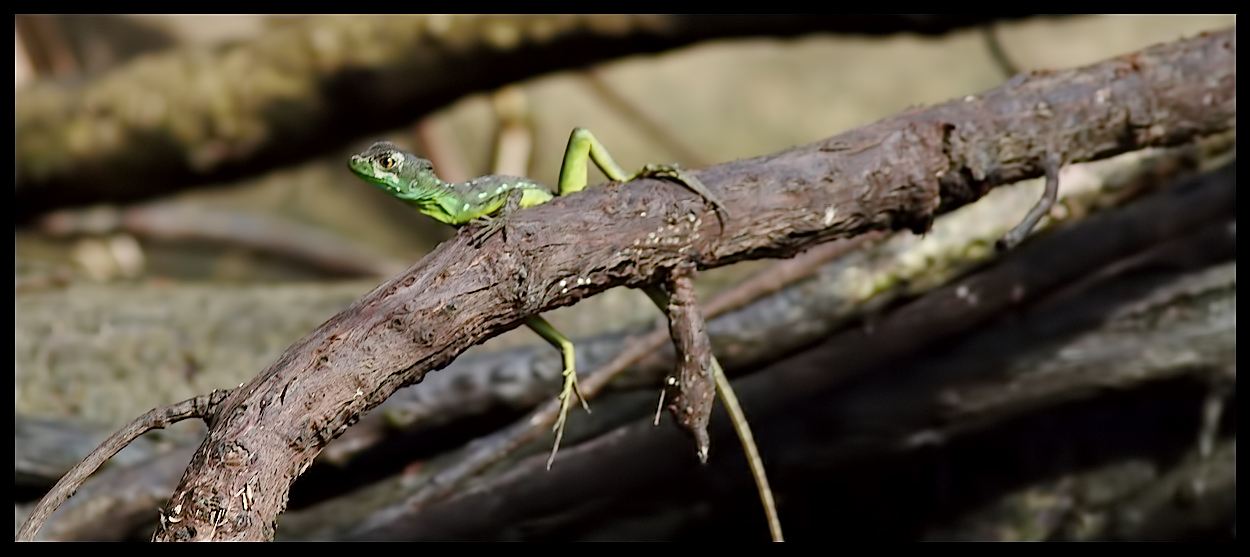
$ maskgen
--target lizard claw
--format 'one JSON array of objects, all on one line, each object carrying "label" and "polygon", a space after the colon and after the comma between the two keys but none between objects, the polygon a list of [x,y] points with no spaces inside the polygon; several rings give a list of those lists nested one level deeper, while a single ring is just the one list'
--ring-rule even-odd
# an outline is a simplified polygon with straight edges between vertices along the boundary
[{"label": "lizard claw", "polygon": [[484,216],[472,221],[479,226],[475,232],[470,240],[474,247],[481,247],[487,239],[497,232],[503,230],[506,241],[506,219],[501,217],[496,217]]},{"label": "lizard claw", "polygon": [[513,212],[520,208],[520,204],[523,194],[522,190],[511,190],[503,206],[495,216],[487,215],[479,217],[473,221],[479,225],[479,229],[474,234],[471,241],[475,247],[480,247],[491,235],[502,230],[506,242],[508,222]]},{"label": "lizard claw", "polygon": [[562,440],[568,412],[573,398],[580,400],[584,409],[589,412],[588,406],[578,387],[576,372],[572,369],[565,369],[564,374],[564,383],[559,397],[560,403],[559,415],[556,422],[553,426],[555,437],[551,453],[547,462],[547,469],[550,470]]}]

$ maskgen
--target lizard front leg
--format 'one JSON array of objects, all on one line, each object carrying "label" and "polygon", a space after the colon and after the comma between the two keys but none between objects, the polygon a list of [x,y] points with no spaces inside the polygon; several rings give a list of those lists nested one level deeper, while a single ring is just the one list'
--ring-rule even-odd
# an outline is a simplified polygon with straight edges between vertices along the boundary
[{"label": "lizard front leg", "polygon": [[471,242],[475,247],[479,247],[491,236],[497,232],[502,231],[506,242],[508,221],[513,213],[520,208],[524,193],[521,189],[514,189],[506,193],[505,202],[496,213],[484,215],[472,220],[479,228],[474,232]]}]

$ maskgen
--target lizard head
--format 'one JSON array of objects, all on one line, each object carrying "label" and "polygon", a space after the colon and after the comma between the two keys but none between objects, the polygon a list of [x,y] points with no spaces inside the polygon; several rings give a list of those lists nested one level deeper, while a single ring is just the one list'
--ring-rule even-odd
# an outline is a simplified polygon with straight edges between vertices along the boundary
[{"label": "lizard head", "polygon": [[365,151],[352,156],[348,163],[349,169],[359,177],[390,194],[405,197],[411,195],[431,181],[438,182],[430,161],[400,149],[388,142],[377,142]]}]

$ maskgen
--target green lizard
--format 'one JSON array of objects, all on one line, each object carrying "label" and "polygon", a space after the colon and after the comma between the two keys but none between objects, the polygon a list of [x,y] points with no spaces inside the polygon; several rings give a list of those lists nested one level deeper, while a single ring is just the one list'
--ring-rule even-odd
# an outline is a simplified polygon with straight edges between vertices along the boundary
[{"label": "green lizard", "polygon": [[[510,196],[519,195],[519,208],[547,203],[555,197],[547,186],[526,178],[490,175],[459,183],[446,182],[436,175],[431,162],[404,151],[387,142],[378,142],[362,153],[352,156],[348,166],[359,177],[410,205],[420,212],[442,222],[458,227],[505,210]],[[585,128],[575,128],[571,134],[559,177],[558,196],[579,192],[587,186],[587,159],[593,161],[609,179],[622,182],[652,176],[673,178],[713,204],[720,219],[728,215],[727,209],[700,181],[676,168],[665,165],[647,165],[637,173],[627,174],[611,157],[604,146]],[[541,316],[533,316],[526,319],[526,325],[558,349],[563,357],[563,380],[560,415],[554,427],[556,434],[552,457],[558,449],[571,400],[575,395],[588,411],[588,405],[578,389],[573,344]]]},{"label": "green lizard", "polygon": [[[487,224],[486,234],[493,232],[511,209],[542,204],[560,196],[578,192],[587,186],[587,159],[592,160],[610,180],[625,182],[641,177],[664,177],[673,179],[713,204],[722,227],[729,216],[727,208],[700,181],[675,167],[664,165],[648,165],[632,175],[626,173],[611,157],[604,146],[586,129],[575,127],[567,145],[555,196],[545,185],[525,178],[491,175],[460,183],[445,182],[435,174],[432,163],[385,142],[376,143],[364,152],[351,157],[348,167],[359,177],[435,219],[457,227],[502,212],[501,217]],[[717,391],[721,395],[745,450],[764,506],[774,541],[782,541],[781,526],[760,457],[741,407],[717,359],[713,356],[709,363]],[[585,409],[590,410],[577,385],[573,344],[541,316],[533,316],[526,319],[526,325],[559,350],[563,360],[563,385],[561,390],[559,415],[554,425],[555,441],[547,464],[549,469],[559,447],[572,397],[576,396]],[[666,311],[668,294],[658,287],[646,288],[647,293],[662,311]],[[707,460],[707,440],[700,439],[700,459]]]}]

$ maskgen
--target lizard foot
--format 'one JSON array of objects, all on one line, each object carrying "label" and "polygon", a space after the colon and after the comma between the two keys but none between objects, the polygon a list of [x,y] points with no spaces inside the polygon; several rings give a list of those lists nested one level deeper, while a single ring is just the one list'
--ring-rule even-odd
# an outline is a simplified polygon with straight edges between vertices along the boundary
[{"label": "lizard foot", "polygon": [[677,182],[693,192],[699,195],[712,204],[716,212],[721,229],[724,229],[725,222],[730,216],[728,209],[715,195],[710,192],[702,182],[675,165],[659,164],[647,164],[626,181],[644,177],[667,179]]},{"label": "lizard foot", "polygon": [[478,228],[473,234],[471,241],[474,247],[481,247],[485,241],[498,232],[503,231],[505,240],[507,236],[507,218],[503,216],[482,216],[472,221]]},{"label": "lizard foot", "polygon": [[563,375],[563,385],[559,396],[560,404],[559,414],[556,422],[553,426],[555,438],[551,454],[548,459],[547,468],[551,468],[563,437],[564,430],[572,400],[575,396],[579,400],[583,408],[589,413],[590,409],[578,385],[578,380],[571,351],[565,353]]},{"label": "lizard foot", "polygon": [[523,194],[522,190],[511,190],[504,204],[497,214],[481,216],[473,221],[479,228],[474,232],[471,242],[475,247],[479,247],[496,232],[503,232],[504,240],[507,240],[508,230],[508,222],[512,214],[519,209]]}]

